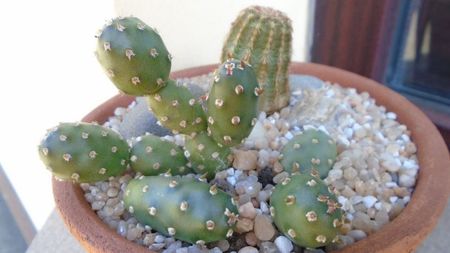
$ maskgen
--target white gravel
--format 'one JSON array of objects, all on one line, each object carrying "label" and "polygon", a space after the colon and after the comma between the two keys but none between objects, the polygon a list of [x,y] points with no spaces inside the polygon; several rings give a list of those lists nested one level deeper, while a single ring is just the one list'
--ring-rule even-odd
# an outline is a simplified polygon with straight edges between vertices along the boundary
[{"label": "white gravel", "polygon": [[[287,176],[278,160],[282,147],[296,135],[306,129],[315,128],[328,133],[338,143],[338,157],[325,182],[337,189],[339,202],[346,213],[348,222],[342,228],[341,244],[327,249],[341,248],[362,239],[375,232],[398,215],[409,201],[415,184],[419,167],[416,155],[416,146],[411,140],[408,129],[397,121],[397,114],[388,111],[382,106],[377,106],[368,93],[357,93],[355,89],[345,89],[336,84],[323,82],[313,77],[294,75],[290,77],[293,96],[289,106],[270,116],[260,112],[258,121],[248,139],[232,151],[235,157],[252,157],[252,159],[236,159],[231,168],[217,174],[215,180],[227,191],[237,196],[242,214],[237,224],[245,232],[240,235],[236,233],[232,240],[208,244],[206,248],[190,245],[159,234],[148,226],[140,225],[125,208],[122,200],[123,192],[129,180],[136,175],[130,171],[126,175],[93,184],[81,184],[87,200],[102,220],[121,235],[130,240],[160,252],[192,253],[197,252],[257,252],[258,248],[263,252],[289,252],[298,248],[276,230],[275,236],[261,235],[261,231],[253,231],[254,228],[273,226],[261,217],[269,217],[269,200],[274,184],[283,180]],[[145,110],[146,106],[139,106],[146,101],[139,99],[128,108],[117,108],[114,115],[105,125],[111,127],[128,136],[132,136],[137,132],[136,127],[128,131],[123,120],[129,118],[134,122],[140,123],[138,116],[129,117],[128,115],[147,115],[136,110]],[[211,74],[181,81],[203,84],[193,90],[199,95],[207,89]],[[181,134],[165,138],[182,146],[185,142]],[[265,236],[272,237],[266,241],[260,241],[261,236],[266,240]],[[142,128],[147,130],[152,128],[147,126]],[[159,129],[157,133],[165,133]]]}]

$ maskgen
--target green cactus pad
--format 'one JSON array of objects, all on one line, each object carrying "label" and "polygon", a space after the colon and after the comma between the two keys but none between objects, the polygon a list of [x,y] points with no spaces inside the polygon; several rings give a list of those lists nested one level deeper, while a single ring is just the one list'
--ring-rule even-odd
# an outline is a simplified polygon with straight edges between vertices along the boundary
[{"label": "green cactus pad", "polygon": [[232,203],[232,198],[227,194],[214,186],[188,178],[164,177],[145,177],[143,176],[138,179],[134,179],[130,181],[126,189],[124,196],[125,207],[140,223],[151,226],[155,230],[165,235],[169,235],[181,240],[191,243],[202,244],[225,239],[228,236],[232,236],[232,230],[237,214],[237,209]]},{"label": "green cactus pad", "polygon": [[114,19],[111,23],[105,26],[98,37],[96,54],[98,60],[106,72],[108,76],[118,89],[127,94],[141,96],[154,93],[161,89],[165,84],[168,78],[171,67],[171,57],[162,40],[157,31],[153,29],[137,18],[132,17]]},{"label": "green cactus pad", "polygon": [[234,59],[229,59],[216,70],[215,79],[207,100],[208,130],[208,134],[211,134],[214,140],[221,145],[232,146],[239,144],[249,135],[256,121],[258,97],[263,91],[258,85],[255,73],[250,65]]},{"label": "green cactus pad", "polygon": [[313,169],[319,173],[321,179],[327,177],[329,171],[336,160],[337,152],[337,147],[335,141],[325,133],[323,131],[310,129],[305,131],[299,135],[296,136],[285,145],[281,152],[282,156],[281,163],[286,171],[293,172],[309,173]]},{"label": "green cactus pad", "polygon": [[191,171],[187,166],[188,161],[185,157],[181,148],[174,143],[159,137],[150,134],[143,136],[137,138],[137,142],[133,144],[130,156],[131,163],[130,164],[132,169],[147,176],[159,175],[170,171],[170,174],[175,175],[183,175],[188,173]]},{"label": "green cactus pad", "polygon": [[93,182],[105,180],[112,176],[118,176],[124,172],[129,162],[129,147],[127,143],[120,135],[109,128],[90,123],[62,123],[49,131],[38,147],[39,154],[41,159],[47,167],[57,178],[81,183],[88,182]]},{"label": "green cactus pad", "polygon": [[292,28],[291,21],[284,13],[268,7],[252,6],[241,11],[237,18],[232,24],[231,28],[223,46],[221,58],[222,61],[226,60],[230,55],[239,59],[243,58],[248,60],[255,70],[259,84],[265,91],[261,96],[259,100],[259,110],[271,113],[279,110],[289,104],[290,96],[288,77],[288,67],[291,59],[292,43]]},{"label": "green cactus pad", "polygon": [[184,134],[189,134],[206,130],[206,121],[204,112],[200,103],[196,100],[188,89],[184,86],[178,85],[176,81],[168,80],[166,87],[158,92],[147,97],[151,109],[160,121],[162,125],[175,131],[176,132]]},{"label": "green cactus pad", "polygon": [[296,174],[276,186],[271,196],[270,201],[271,206],[270,210],[275,223],[279,230],[295,243],[300,246],[311,248],[321,247],[336,242],[338,239],[337,235],[344,218],[333,189],[328,188],[323,181],[313,176],[306,174]]},{"label": "green cactus pad", "polygon": [[217,172],[224,169],[227,169],[231,163],[232,156],[230,148],[226,147],[222,147],[218,146],[216,142],[204,132],[202,132],[192,137],[186,138],[185,148],[187,152],[185,155],[187,155],[190,162],[191,162],[192,166],[196,173],[204,175],[208,179],[213,179],[216,173]]}]

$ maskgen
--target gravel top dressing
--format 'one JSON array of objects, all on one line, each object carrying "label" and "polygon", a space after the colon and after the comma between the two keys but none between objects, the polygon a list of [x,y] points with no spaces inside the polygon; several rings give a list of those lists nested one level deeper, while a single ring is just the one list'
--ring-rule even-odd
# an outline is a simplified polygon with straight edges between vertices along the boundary
[{"label": "gravel top dressing", "polygon": [[[359,93],[354,89],[343,88],[338,85],[325,82],[310,76],[290,75],[290,82],[292,95],[289,106],[269,116],[261,112],[252,132],[242,145],[233,148],[234,161],[231,167],[218,173],[211,182],[232,195],[239,205],[239,218],[236,224],[236,231],[230,239],[208,244],[204,247],[190,244],[164,236],[154,231],[150,227],[139,224],[124,206],[122,196],[129,180],[141,176],[129,170],[125,175],[93,184],[81,184],[86,199],[102,220],[124,237],[155,251],[171,253],[217,252],[321,252],[344,247],[364,238],[378,230],[397,216],[409,201],[414,188],[419,167],[416,155],[416,146],[411,140],[407,127],[396,121],[396,114],[388,111],[365,92]],[[327,133],[336,141],[338,148],[338,158],[324,181],[335,188],[338,200],[346,214],[346,223],[342,226],[340,240],[338,244],[321,249],[310,250],[297,247],[286,237],[280,233],[272,222],[269,199],[274,186],[288,177],[279,161],[280,151],[289,140],[303,131],[310,129],[318,129]],[[139,98],[127,108],[117,108],[114,115],[105,125],[119,132],[132,143],[133,138],[148,132],[157,135],[184,147],[184,139],[182,135],[172,135],[169,130],[159,126],[157,120],[149,111],[145,99]],[[197,96],[204,94],[213,76],[210,74],[197,77],[180,79]],[[190,174],[184,177],[199,177],[199,175]]]}]

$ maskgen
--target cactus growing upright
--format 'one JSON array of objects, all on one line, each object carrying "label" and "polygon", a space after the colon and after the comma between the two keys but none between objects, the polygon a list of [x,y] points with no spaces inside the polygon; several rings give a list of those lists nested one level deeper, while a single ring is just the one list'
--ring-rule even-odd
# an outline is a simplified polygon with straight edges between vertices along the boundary
[{"label": "cactus growing upright", "polygon": [[148,94],[153,94],[165,86],[171,69],[171,56],[165,46],[160,36],[157,31],[153,29],[137,18],[133,17],[126,17],[113,19],[111,23],[105,26],[98,37],[97,48],[96,52],[97,58],[111,80],[117,87],[121,91],[127,94],[141,96]]},{"label": "cactus growing upright", "polygon": [[344,219],[341,209],[333,190],[325,185],[323,181],[311,175],[305,174],[298,174],[286,179],[283,182],[277,185],[271,196],[270,201],[271,206],[270,211],[275,223],[280,231],[297,244],[304,247],[312,248],[321,247],[337,241],[339,229]]},{"label": "cactus growing upright", "polygon": [[208,132],[217,143],[227,146],[233,146],[241,143],[250,133],[256,121],[258,97],[264,92],[258,85],[255,73],[251,66],[244,62],[233,59],[228,59],[216,70],[214,81],[207,100]]},{"label": "cactus growing upright", "polygon": [[49,131],[39,146],[39,154],[42,160],[47,167],[57,178],[81,183],[105,180],[112,176],[117,176],[124,172],[129,162],[129,147],[126,141],[117,133],[108,128],[98,125],[90,123],[62,123]]},{"label": "cactus growing upright", "polygon": [[290,19],[283,13],[268,7],[252,6],[241,11],[235,21],[234,21],[224,44],[221,59],[223,63],[230,55],[239,59],[247,59],[254,68],[257,76],[260,87],[265,90],[259,101],[259,110],[271,113],[284,107],[289,103],[290,95],[288,80],[288,68],[291,58],[292,27]]},{"label": "cactus growing upright", "polygon": [[145,177],[141,177],[130,181],[125,191],[124,198],[125,207],[134,215],[139,222],[150,226],[155,230],[163,234],[188,242],[202,245],[206,243],[221,240],[231,236],[233,232],[233,228],[238,212],[230,196],[216,187],[190,178],[164,177]]}]

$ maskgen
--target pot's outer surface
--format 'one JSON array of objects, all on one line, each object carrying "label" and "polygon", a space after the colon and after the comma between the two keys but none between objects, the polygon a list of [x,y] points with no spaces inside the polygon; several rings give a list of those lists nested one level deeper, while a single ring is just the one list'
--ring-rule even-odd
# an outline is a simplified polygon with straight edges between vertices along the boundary
[{"label": "pot's outer surface", "polygon": [[[445,143],[437,129],[424,113],[402,96],[386,87],[376,82],[361,76],[336,68],[310,63],[291,63],[290,74],[299,74],[312,75],[324,80],[339,84],[345,87],[354,87],[360,92],[366,91],[375,99],[377,104],[385,106],[387,110],[397,113],[398,121],[406,125],[411,132],[412,139],[416,145],[420,169],[418,179],[410,202],[397,218],[384,226],[377,232],[362,240],[339,251],[340,253],[359,252],[387,252],[391,253],[408,252],[413,252],[431,231],[436,224],[447,203],[450,192],[450,157]],[[88,252],[103,253],[121,253],[126,252],[141,253],[150,253],[148,249],[125,239],[111,229],[98,217],[84,197],[84,193],[80,187],[69,182],[60,182],[53,179],[53,188],[56,205],[67,227]],[[82,121],[89,122],[96,121],[100,123],[106,121],[112,115],[116,107],[125,107],[133,101],[134,97],[123,95],[117,95],[95,109],[83,118]],[[218,65],[209,65],[173,72],[171,78],[189,77],[210,73]]]}]

